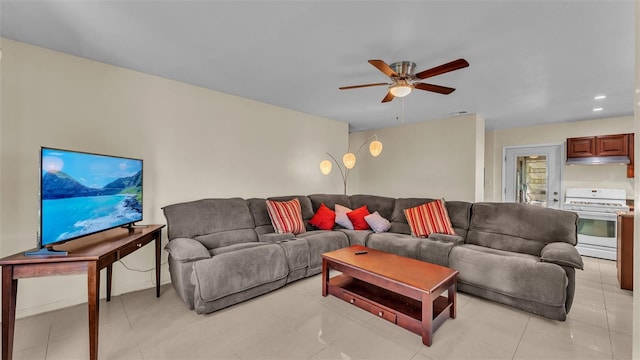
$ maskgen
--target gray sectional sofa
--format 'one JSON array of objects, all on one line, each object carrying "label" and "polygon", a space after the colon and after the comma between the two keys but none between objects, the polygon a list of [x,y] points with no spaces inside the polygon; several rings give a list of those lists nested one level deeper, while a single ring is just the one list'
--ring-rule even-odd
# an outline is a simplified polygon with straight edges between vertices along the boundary
[{"label": "gray sectional sofa", "polygon": [[[299,198],[307,232],[297,235],[275,233],[267,211],[265,199],[206,199],[166,206],[163,211],[167,220],[169,244],[165,247],[169,254],[169,267],[173,286],[182,300],[198,313],[209,313],[268,292],[299,279],[321,273],[321,253],[357,244],[453,268],[459,271],[458,286],[459,290],[557,320],[564,320],[571,307],[575,288],[575,269],[582,269],[582,260],[575,248],[577,241],[577,214],[570,212],[510,203],[474,203],[451,201],[445,203],[456,235],[433,234],[428,238],[413,238],[403,210],[434,200],[425,198],[396,198],[368,195],[351,195],[316,194],[307,196],[288,196],[269,199],[279,201]],[[332,209],[338,204],[354,209],[366,205],[371,213],[376,211],[391,222],[390,232],[374,233],[369,230],[348,230],[337,226],[331,231],[313,229],[308,222],[322,203]]]}]

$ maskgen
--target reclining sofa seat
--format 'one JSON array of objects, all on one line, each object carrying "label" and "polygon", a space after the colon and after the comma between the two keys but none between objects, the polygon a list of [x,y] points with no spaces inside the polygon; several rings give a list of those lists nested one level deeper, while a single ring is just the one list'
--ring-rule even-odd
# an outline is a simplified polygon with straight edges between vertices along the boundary
[{"label": "reclining sofa seat", "polygon": [[286,284],[288,269],[284,249],[278,245],[259,242],[253,217],[245,200],[240,198],[207,199],[172,205],[163,208],[167,221],[169,242],[165,248],[169,253],[168,260],[172,283],[178,295],[190,308],[200,313],[211,312],[273,290]]},{"label": "reclining sofa seat", "polygon": [[583,269],[582,259],[574,248],[577,242],[577,214],[570,212],[512,203],[474,203],[472,209],[472,215],[469,229],[465,243],[452,249],[449,258],[449,266],[459,271],[458,284],[459,290],[512,306],[556,320],[565,320],[572,304],[575,287],[575,268]]},{"label": "reclining sofa seat", "polygon": [[[456,235],[432,234],[428,239],[412,237],[403,210],[435,200],[427,198],[393,198],[370,195],[353,195],[315,194],[307,196],[288,196],[269,198],[278,202],[298,198],[307,231],[299,235],[275,233],[267,211],[265,199],[207,199],[166,206],[163,210],[167,219],[169,243],[165,248],[169,253],[169,266],[173,285],[181,299],[198,313],[208,313],[271,291],[288,283],[321,272],[321,253],[357,244],[454,268],[460,271],[458,285],[460,290],[555,319],[564,320],[572,302],[575,284],[575,268],[582,268],[581,259],[574,246],[577,240],[577,214],[517,204],[498,204],[449,201],[445,204]],[[366,205],[370,212],[377,211],[391,222],[391,230],[385,233],[374,233],[370,230],[348,230],[337,224],[333,231],[316,230],[307,223],[323,203],[332,210],[338,204],[354,209]]]}]

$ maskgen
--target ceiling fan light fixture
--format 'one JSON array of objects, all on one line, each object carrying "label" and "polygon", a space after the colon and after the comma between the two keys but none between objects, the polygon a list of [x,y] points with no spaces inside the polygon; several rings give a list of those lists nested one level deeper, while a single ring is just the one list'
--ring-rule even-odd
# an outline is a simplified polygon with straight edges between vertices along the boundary
[{"label": "ceiling fan light fixture", "polygon": [[411,93],[412,89],[412,88],[405,80],[401,80],[391,86],[390,85],[389,92],[395,97],[404,97]]}]

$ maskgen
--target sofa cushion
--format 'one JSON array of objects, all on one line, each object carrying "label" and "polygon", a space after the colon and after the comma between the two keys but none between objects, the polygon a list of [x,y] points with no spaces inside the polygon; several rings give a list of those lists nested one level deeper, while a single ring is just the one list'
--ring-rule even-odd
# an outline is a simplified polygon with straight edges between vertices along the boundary
[{"label": "sofa cushion", "polygon": [[373,233],[371,230],[359,230],[339,229],[335,230],[343,233],[347,236],[349,241],[349,245],[362,245],[364,246],[369,235]]},{"label": "sofa cushion", "polygon": [[275,231],[273,227],[267,210],[266,203],[265,199],[261,198],[252,198],[247,200],[246,199],[247,204],[254,219],[255,225],[255,232],[259,235],[270,233],[274,233]]},{"label": "sofa cushion", "polygon": [[456,235],[445,234],[437,233],[433,233],[429,235],[428,239],[436,241],[453,243],[457,245],[464,244],[464,238],[456,234]]},{"label": "sofa cushion", "polygon": [[336,203],[335,208],[336,217],[335,220],[336,224],[340,225],[346,229],[354,230],[353,224],[347,215],[348,212],[352,211],[352,209],[346,207]]},{"label": "sofa cushion", "polygon": [[309,224],[319,229],[324,230],[332,230],[335,225],[335,219],[336,215],[334,211],[330,209],[323,203],[317,210],[313,217],[309,220]]},{"label": "sofa cushion", "polygon": [[302,218],[300,202],[297,198],[287,201],[282,201],[266,200],[267,209],[272,222],[272,224],[276,233],[288,233],[299,234],[305,232],[306,230],[304,222]]},{"label": "sofa cushion", "polygon": [[226,199],[206,199],[170,205],[163,208],[168,227],[168,239],[181,238],[195,238],[199,236],[234,230],[249,229],[253,230],[255,227],[253,217],[245,200],[238,198],[230,198]]},{"label": "sofa cushion", "polygon": [[373,231],[377,233],[386,232],[391,228],[390,222],[379,214],[378,211],[373,211],[375,212],[364,217],[365,220],[369,226]]},{"label": "sofa cushion", "polygon": [[420,243],[423,239],[412,237],[410,235],[393,233],[373,233],[367,238],[366,245],[367,247],[399,255],[416,259],[418,258]]},{"label": "sofa cushion", "polygon": [[579,269],[583,269],[583,261],[575,246],[562,242],[554,242],[546,245],[541,252],[541,261],[553,263],[563,266],[567,266]]},{"label": "sofa cushion", "polygon": [[187,238],[176,238],[169,241],[169,243],[165,246],[165,250],[177,261],[182,262],[190,262],[210,258],[211,256],[207,248],[200,242],[196,240]]},{"label": "sofa cushion", "polygon": [[349,208],[351,207],[350,198],[348,195],[336,194],[314,194],[308,196],[311,202],[313,210],[316,211],[323,203],[330,209],[335,209],[335,204],[340,204],[344,206]]},{"label": "sofa cushion", "polygon": [[216,255],[209,259],[194,262],[191,281],[197,288],[196,293],[200,296],[202,301],[208,302],[262,285],[286,278],[288,273],[288,266],[284,249],[276,244],[263,244],[263,245]]},{"label": "sofa cushion", "polygon": [[347,216],[351,222],[354,230],[366,230],[370,229],[370,228],[364,217],[370,214],[368,210],[366,205],[363,206],[346,213]]},{"label": "sofa cushion", "polygon": [[404,211],[411,230],[412,235],[418,237],[426,237],[433,233],[440,233],[452,235],[455,234],[445,207],[442,200],[437,200],[413,208],[405,209]]},{"label": "sofa cushion", "polygon": [[298,238],[307,241],[309,246],[309,268],[318,268],[322,263],[322,254],[349,246],[349,241],[347,235],[340,231],[326,231],[319,230],[315,231],[312,231],[299,235]]},{"label": "sofa cushion", "polygon": [[453,228],[456,234],[464,238],[466,238],[470,224],[472,203],[468,202],[458,201],[445,201],[445,205]]},{"label": "sofa cushion", "polygon": [[263,242],[249,242],[247,243],[239,243],[227,246],[215,248],[210,250],[209,252],[211,256],[215,256],[231,252],[254,247],[267,245]]},{"label": "sofa cushion", "polygon": [[219,232],[193,237],[199,241],[209,249],[215,249],[213,248],[228,246],[233,244],[251,242],[257,242],[258,238],[256,232],[252,229],[242,229],[238,230],[222,231]]},{"label": "sofa cushion", "polygon": [[350,198],[350,203],[352,208],[358,208],[364,205],[366,205],[370,212],[377,211],[383,217],[389,219],[392,215],[393,210],[395,205],[395,199],[393,198],[373,195],[351,195]]},{"label": "sofa cushion", "polygon": [[465,284],[469,284],[473,286],[512,297],[533,301],[552,306],[564,306],[566,298],[566,289],[568,282],[565,270],[559,265],[541,262],[537,256],[530,255],[489,248],[481,246],[467,244],[453,247],[449,257],[449,266],[459,271],[458,281]]},{"label": "sofa cushion", "polygon": [[278,243],[286,240],[290,240],[295,239],[296,234],[295,236],[293,233],[284,233],[280,234],[275,232],[273,233],[267,233],[259,235],[259,242],[274,243]]},{"label": "sofa cushion", "polygon": [[557,242],[565,242],[572,245],[577,244],[577,224],[578,216],[572,212],[541,207],[527,204],[509,203],[475,203],[472,207],[472,214],[469,231],[466,242],[492,248],[540,256],[542,248],[548,243]]}]

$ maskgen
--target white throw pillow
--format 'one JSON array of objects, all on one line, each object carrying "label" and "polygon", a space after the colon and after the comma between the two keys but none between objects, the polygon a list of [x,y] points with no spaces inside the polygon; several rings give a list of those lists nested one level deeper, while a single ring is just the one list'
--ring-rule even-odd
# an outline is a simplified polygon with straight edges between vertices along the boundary
[{"label": "white throw pillow", "polygon": [[376,210],[374,213],[365,216],[364,219],[374,232],[378,233],[385,232],[389,231],[391,227],[391,223],[386,219],[380,215]]},{"label": "white throw pillow", "polygon": [[344,206],[337,204],[335,206],[335,211],[336,215],[335,222],[340,225],[347,229],[349,229],[353,230],[354,228],[352,223],[346,214],[348,212],[352,211],[352,209],[350,209]]}]

